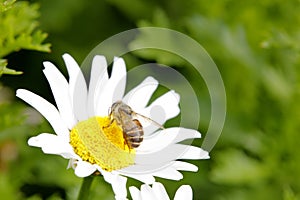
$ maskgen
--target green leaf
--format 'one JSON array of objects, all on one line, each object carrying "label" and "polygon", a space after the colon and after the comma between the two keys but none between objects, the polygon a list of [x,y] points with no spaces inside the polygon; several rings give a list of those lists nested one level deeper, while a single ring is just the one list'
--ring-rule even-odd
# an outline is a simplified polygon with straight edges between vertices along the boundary
[{"label": "green leaf", "polygon": [[[4,31],[0,31],[0,59],[8,55],[13,52],[16,52],[22,49],[34,50],[39,51],[46,52],[50,52],[50,44],[43,44],[44,40],[47,38],[47,34],[38,29],[37,30],[38,24],[37,18],[40,16],[38,11],[39,7],[37,4],[31,4],[25,1],[18,1],[11,0],[7,1],[2,1],[0,4],[0,30],[6,30]],[[18,72],[12,69],[6,68],[6,60],[2,59],[0,65],[0,76],[3,74],[20,74],[23,72]]]},{"label": "green leaf", "polygon": [[0,7],[0,13],[5,11],[11,8],[11,7],[16,0],[7,0],[5,1],[1,0]]},{"label": "green leaf", "polygon": [[23,73],[24,72],[13,70],[14,69],[10,69],[6,67],[7,65],[7,61],[4,59],[0,59],[0,78],[3,74],[18,75],[19,75]]}]

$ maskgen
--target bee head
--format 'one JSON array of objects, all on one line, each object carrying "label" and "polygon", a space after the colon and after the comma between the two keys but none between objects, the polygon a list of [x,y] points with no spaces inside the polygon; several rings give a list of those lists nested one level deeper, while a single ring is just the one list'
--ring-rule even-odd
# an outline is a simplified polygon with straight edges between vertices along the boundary
[{"label": "bee head", "polygon": [[113,103],[110,109],[110,112],[111,114],[116,112],[120,112],[125,113],[129,115],[132,114],[132,110],[131,107],[121,101],[115,101],[117,102]]}]

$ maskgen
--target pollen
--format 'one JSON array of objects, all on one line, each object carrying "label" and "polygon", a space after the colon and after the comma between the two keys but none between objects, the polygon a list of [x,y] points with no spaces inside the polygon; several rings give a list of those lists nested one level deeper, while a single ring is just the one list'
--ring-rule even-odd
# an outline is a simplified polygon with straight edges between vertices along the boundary
[{"label": "pollen", "polygon": [[74,150],[76,154],[80,156],[83,160],[88,162],[92,164],[97,164],[103,169],[107,171],[117,170],[134,164],[135,154],[135,150],[129,148],[123,136],[122,128],[117,125],[116,122],[111,122],[110,117],[92,117],[87,120],[79,122],[70,132],[70,143]]}]

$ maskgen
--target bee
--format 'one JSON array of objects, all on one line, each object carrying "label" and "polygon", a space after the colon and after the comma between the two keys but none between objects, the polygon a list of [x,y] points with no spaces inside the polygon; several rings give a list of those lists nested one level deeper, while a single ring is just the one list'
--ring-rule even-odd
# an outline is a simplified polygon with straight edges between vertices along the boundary
[{"label": "bee", "polygon": [[131,149],[139,147],[141,143],[143,140],[144,133],[142,125],[138,119],[135,118],[137,117],[141,117],[147,120],[152,122],[158,126],[162,129],[164,129],[164,127],[151,119],[135,112],[133,111],[131,107],[121,101],[116,101],[118,102],[113,103],[110,111],[109,116],[111,120],[110,124],[111,124],[115,121],[122,129],[125,142],[128,146]]}]

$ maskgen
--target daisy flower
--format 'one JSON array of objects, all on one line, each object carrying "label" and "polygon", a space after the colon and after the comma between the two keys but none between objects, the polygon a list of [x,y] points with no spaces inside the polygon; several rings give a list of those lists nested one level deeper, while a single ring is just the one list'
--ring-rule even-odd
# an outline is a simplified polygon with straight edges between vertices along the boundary
[{"label": "daisy flower", "polygon": [[[157,182],[156,182],[152,184],[152,187],[146,184],[142,185],[140,190],[137,188],[133,186],[129,187],[129,189],[131,196],[133,200],[170,200],[170,199],[164,187],[161,183]],[[175,195],[174,200],[192,200],[193,196],[192,188],[188,185],[183,185],[176,191]]]},{"label": "daisy flower", "polygon": [[[180,113],[179,104],[179,95],[172,90],[159,97],[149,105],[149,100],[160,83],[152,77],[148,77],[125,95],[126,79],[126,67],[123,58],[115,58],[110,77],[107,71],[107,63],[104,56],[95,56],[92,62],[89,86],[78,64],[70,55],[64,53],[63,58],[66,65],[69,77],[68,81],[56,67],[51,62],[44,62],[44,73],[48,81],[55,100],[56,107],[38,95],[24,89],[18,89],[16,95],[40,112],[49,122],[55,133],[42,133],[28,140],[28,145],[41,148],[44,153],[59,155],[69,160],[69,167],[73,168],[77,176],[84,177],[100,172],[106,181],[112,185],[116,199],[126,198],[126,177],[130,177],[147,184],[153,184],[155,180],[154,176],[173,180],[179,180],[183,178],[179,170],[188,171],[197,171],[197,166],[177,159],[205,159],[209,158],[208,152],[193,146],[178,143],[184,140],[202,137],[198,131],[179,127],[161,129],[156,123],[163,124]],[[122,124],[118,123],[123,120],[117,120],[113,114],[111,107],[116,102],[121,102],[128,106],[134,112],[147,117],[152,120],[145,120],[129,119],[131,125],[142,126],[144,131],[144,138],[137,148],[132,148],[124,133]]]}]

